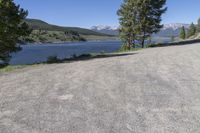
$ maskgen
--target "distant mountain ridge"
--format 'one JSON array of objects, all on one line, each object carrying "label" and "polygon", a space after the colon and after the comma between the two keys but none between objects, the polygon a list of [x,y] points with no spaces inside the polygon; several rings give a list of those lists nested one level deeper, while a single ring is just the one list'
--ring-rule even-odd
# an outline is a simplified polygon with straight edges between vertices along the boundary
[{"label": "distant mountain ridge", "polygon": [[117,36],[119,33],[118,28],[119,30],[119,26],[111,26],[100,25],[96,26],[92,26],[91,29],[93,31],[105,34],[113,35]]},{"label": "distant mountain ridge", "polygon": [[176,30],[184,26],[187,30],[188,29],[190,25],[191,24],[177,23],[172,23],[168,24],[164,24],[164,26],[162,30],[163,30],[171,28],[174,30]]},{"label": "distant mountain ridge", "polygon": [[76,27],[66,27],[54,25],[48,23],[41,20],[35,19],[27,19],[24,21],[28,24],[29,24],[30,27],[35,30],[41,30],[56,31],[62,31],[64,32],[69,31],[73,31],[78,33],[82,35],[91,35],[104,36],[108,36],[108,35],[101,33],[93,31],[89,29],[87,29]]},{"label": "distant mountain ridge", "polygon": [[105,30],[103,29],[112,30],[116,30],[120,27],[118,26],[111,26],[101,25],[97,25],[99,26],[94,26],[90,28],[93,30]]},{"label": "distant mountain ridge", "polygon": [[173,23],[169,24],[164,24],[163,28],[156,34],[153,36],[162,37],[173,37],[171,36],[178,37],[179,36],[181,28],[182,28],[184,25],[185,29],[189,29],[190,25],[191,24],[177,23]]},{"label": "distant mountain ridge", "polygon": [[34,43],[38,44],[43,43],[59,43],[80,41],[97,40],[111,39],[115,39],[113,35],[109,35],[102,33],[96,32],[89,29],[82,28],[76,27],[66,27],[54,25],[48,23],[41,20],[35,19],[28,19],[24,20],[29,26],[32,30],[32,32],[28,37],[20,38],[20,42],[19,43],[25,44]]},{"label": "distant mountain ridge", "polygon": [[[26,19],[25,21],[33,30],[32,34],[27,38],[25,38],[24,43],[29,42],[44,43],[51,42],[49,43],[60,42],[83,41],[90,40],[92,41],[97,40],[95,41],[104,40],[118,40],[119,30],[119,26],[108,26],[102,25],[94,26],[89,29],[76,27],[66,27],[53,25],[38,19]],[[187,29],[188,29],[190,25],[189,24],[177,23],[173,23],[169,24],[164,24],[164,27],[157,34],[153,34],[152,39],[155,42],[169,42],[173,36],[177,38],[179,35],[181,27],[183,26]]]},{"label": "distant mountain ridge", "polygon": [[[189,24],[179,23],[171,23],[169,24],[164,24],[164,25],[160,32],[154,35],[154,36],[158,36],[167,37],[174,35],[172,36],[178,36],[180,31],[180,29],[183,25],[186,29],[188,29],[190,25]],[[99,25],[97,26],[92,26],[91,29],[92,30],[96,32],[107,34],[112,35],[119,35],[119,30],[118,32],[119,26],[107,26]]]}]

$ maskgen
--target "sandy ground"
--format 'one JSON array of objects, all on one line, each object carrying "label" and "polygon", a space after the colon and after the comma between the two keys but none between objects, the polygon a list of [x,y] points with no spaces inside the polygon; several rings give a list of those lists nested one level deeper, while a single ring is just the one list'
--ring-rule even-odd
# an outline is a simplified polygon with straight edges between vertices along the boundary
[{"label": "sandy ground", "polygon": [[64,64],[59,64],[45,65],[31,68],[27,68],[6,74],[0,74],[0,133],[200,133],[200,44],[193,44],[192,45],[165,47],[142,50],[126,56],[97,59]]}]

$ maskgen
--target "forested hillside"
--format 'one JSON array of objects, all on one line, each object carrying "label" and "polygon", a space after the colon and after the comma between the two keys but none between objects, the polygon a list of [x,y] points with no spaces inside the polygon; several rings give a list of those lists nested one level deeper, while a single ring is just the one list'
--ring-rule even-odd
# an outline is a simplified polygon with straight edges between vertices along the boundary
[{"label": "forested hillside", "polygon": [[81,41],[85,41],[89,39],[91,40],[91,36],[93,37],[92,39],[97,40],[100,38],[108,38],[113,37],[113,36],[96,32],[87,29],[75,27],[65,27],[48,24],[48,23],[41,20],[33,19],[26,19],[25,21],[29,26],[31,30],[32,28],[32,32],[29,37],[23,38],[21,39],[23,43],[58,43],[62,42]]}]

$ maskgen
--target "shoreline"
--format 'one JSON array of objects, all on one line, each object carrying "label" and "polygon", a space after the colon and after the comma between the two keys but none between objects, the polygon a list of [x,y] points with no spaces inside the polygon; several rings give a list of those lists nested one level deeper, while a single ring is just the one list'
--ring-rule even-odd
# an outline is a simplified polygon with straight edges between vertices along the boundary
[{"label": "shoreline", "polygon": [[61,59],[57,58],[55,60],[51,60],[47,61],[49,60],[43,62],[30,64],[16,65],[10,65],[10,64],[2,68],[0,66],[0,74],[7,73],[5,72],[10,72],[21,69],[34,66],[44,65],[57,64],[68,63],[72,63],[78,61],[83,61],[95,59],[105,58],[109,57],[122,56],[127,55],[134,52],[141,50],[143,49],[131,49],[133,50],[125,51],[121,51],[119,50],[114,52],[108,53],[92,53],[84,54],[77,56],[74,57]]},{"label": "shoreline", "polygon": [[88,42],[86,41],[65,41],[63,42],[43,42],[45,43],[41,42],[28,43],[24,42],[26,43],[20,43],[20,45],[36,45],[49,44],[58,44],[67,43],[71,43],[84,42]]},{"label": "shoreline", "polygon": [[71,41],[57,42],[47,42],[43,43],[41,42],[27,43],[18,43],[21,45],[38,45],[51,44],[62,44],[67,43],[65,44],[70,43],[79,43],[92,42],[110,42],[114,41],[112,42],[116,41],[117,42],[121,40],[88,40],[86,41]]}]

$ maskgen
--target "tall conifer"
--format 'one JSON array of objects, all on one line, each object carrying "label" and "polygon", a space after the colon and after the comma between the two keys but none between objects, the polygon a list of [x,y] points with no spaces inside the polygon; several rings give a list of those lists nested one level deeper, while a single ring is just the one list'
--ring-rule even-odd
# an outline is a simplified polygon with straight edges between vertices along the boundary
[{"label": "tall conifer", "polygon": [[186,33],[184,25],[181,29],[179,37],[182,39],[186,39]]},{"label": "tall conifer", "polygon": [[189,28],[188,33],[188,38],[195,35],[196,33],[196,25],[195,27],[194,23],[192,23]]},{"label": "tall conifer", "polygon": [[0,64],[4,64],[8,63],[10,57],[10,53],[13,52],[20,50],[20,48],[17,44],[19,38],[23,36],[31,34],[30,33],[30,31],[28,25],[24,22],[23,21],[26,17],[28,13],[28,12],[20,8],[20,6],[15,4],[13,0],[0,0]]},{"label": "tall conifer", "polygon": [[141,46],[144,48],[145,40],[149,38],[153,33],[157,33],[162,27],[163,25],[159,24],[161,23],[161,18],[162,14],[168,9],[164,6],[167,0],[124,0],[124,2],[118,12],[121,27],[120,30],[121,39],[129,46],[136,40],[138,40],[138,42],[141,42]]}]

